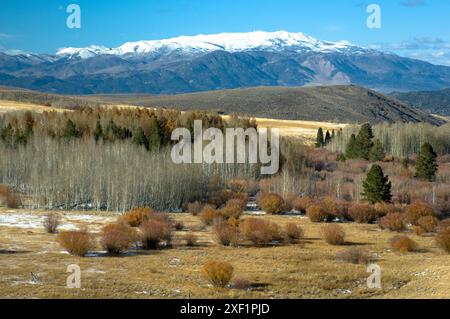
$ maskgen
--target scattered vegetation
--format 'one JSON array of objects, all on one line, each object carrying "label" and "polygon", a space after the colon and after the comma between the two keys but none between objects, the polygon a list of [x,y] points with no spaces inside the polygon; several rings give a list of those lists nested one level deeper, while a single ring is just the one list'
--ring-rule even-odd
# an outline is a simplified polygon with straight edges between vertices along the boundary
[{"label": "scattered vegetation", "polygon": [[89,252],[89,250],[93,248],[93,242],[91,234],[88,233],[87,230],[77,230],[75,231],[66,231],[58,233],[58,241],[61,246],[69,253],[76,256],[83,257]]},{"label": "scattered vegetation", "polygon": [[47,233],[54,234],[57,232],[57,229],[60,224],[60,215],[55,213],[49,213],[44,217],[44,221],[43,223],[44,227],[47,232]]},{"label": "scattered vegetation", "polygon": [[323,226],[321,229],[321,234],[323,238],[328,244],[333,245],[341,245],[345,244],[345,237],[346,235],[344,229],[340,226],[336,224],[328,224],[330,225]]},{"label": "scattered vegetation", "polygon": [[233,276],[234,269],[232,265],[228,262],[214,261],[208,261],[203,267],[202,272],[205,277],[208,281],[211,284],[215,287],[219,288],[223,288],[227,286]]},{"label": "scattered vegetation", "polygon": [[408,236],[394,236],[390,241],[390,245],[393,250],[400,253],[412,252],[418,249],[418,244]]},{"label": "scattered vegetation", "polygon": [[101,231],[101,245],[109,254],[114,255],[119,255],[131,247],[136,240],[137,239],[135,230],[127,224],[123,223],[113,223],[103,227]]},{"label": "scattered vegetation", "polygon": [[369,252],[367,250],[360,248],[350,248],[345,250],[341,251],[336,254],[336,260],[342,262],[350,263],[355,264],[366,264],[370,263],[372,259]]}]

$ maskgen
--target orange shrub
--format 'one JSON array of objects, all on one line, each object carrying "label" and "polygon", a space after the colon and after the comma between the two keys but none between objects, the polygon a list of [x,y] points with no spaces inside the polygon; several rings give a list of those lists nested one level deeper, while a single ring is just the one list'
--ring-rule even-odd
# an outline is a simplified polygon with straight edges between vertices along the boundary
[{"label": "orange shrub", "polygon": [[285,211],[285,203],[283,199],[280,195],[273,193],[268,193],[270,194],[263,195],[261,199],[260,200],[260,205],[263,210],[268,214],[279,214]]},{"label": "orange shrub", "polygon": [[387,229],[393,231],[402,231],[406,229],[406,227],[403,214],[399,213],[389,213],[384,217],[380,219],[379,224],[380,228],[385,229]]},{"label": "orange shrub", "polygon": [[221,245],[225,246],[229,246],[231,245],[235,246],[238,242],[239,238],[239,229],[235,226],[227,222],[223,221],[217,221],[214,225],[213,229],[213,233],[217,242]]},{"label": "orange shrub", "polygon": [[10,193],[6,198],[5,202],[8,209],[9,208],[15,209],[20,207],[21,203],[21,199],[20,194],[16,193]]},{"label": "orange shrub", "polygon": [[332,217],[337,217],[340,215],[339,212],[339,207],[335,199],[330,197],[326,197],[322,202],[322,210],[326,213],[329,218]]},{"label": "orange shrub", "polygon": [[380,202],[375,204],[374,208],[376,212],[377,217],[380,218],[385,216],[389,214],[390,213],[398,213],[402,212],[402,209],[401,208],[396,206],[393,204],[382,202]]},{"label": "orange shrub", "polygon": [[345,250],[341,251],[336,254],[336,260],[342,262],[346,262],[354,264],[366,264],[370,263],[372,258],[371,257],[368,251],[361,248],[352,248]]},{"label": "orange shrub", "polygon": [[197,216],[201,211],[203,207],[203,206],[199,201],[195,201],[197,202],[189,203],[187,206],[187,212],[193,214],[191,215]]},{"label": "orange shrub", "polygon": [[290,211],[291,210],[293,209],[293,204],[298,197],[295,193],[289,192],[283,194],[283,199],[285,203],[285,208]]},{"label": "orange shrub", "polygon": [[136,233],[134,229],[127,224],[123,223],[113,223],[107,225],[102,228],[101,233],[101,244],[104,249],[110,254],[114,255],[118,255],[125,250],[129,249],[136,240]]},{"label": "orange shrub", "polygon": [[444,229],[450,227],[450,218],[446,219],[445,219],[439,222],[438,225],[437,229],[438,231],[442,229]]},{"label": "orange shrub", "polygon": [[446,226],[448,227],[440,227],[436,236],[436,241],[438,245],[448,253],[450,253],[450,226]]},{"label": "orange shrub", "polygon": [[427,203],[421,202],[415,202],[407,207],[405,213],[405,218],[407,222],[413,225],[417,225],[417,223],[420,217],[430,216],[434,216],[434,213],[432,207],[430,207]]},{"label": "orange shrub", "polygon": [[143,222],[140,228],[142,236],[142,243],[144,249],[156,249],[160,243],[164,241],[170,243],[172,236],[172,232],[171,225],[167,221],[154,219],[150,219],[150,220]]},{"label": "orange shrub", "polygon": [[314,203],[312,199],[308,197],[298,197],[292,202],[292,206],[295,210],[305,214],[309,206],[310,206]]},{"label": "orange shrub", "polygon": [[340,226],[336,224],[331,224],[329,225],[323,226],[321,229],[321,234],[323,238],[328,244],[333,245],[343,245],[345,242],[345,233],[344,229]]},{"label": "orange shrub", "polygon": [[417,226],[423,229],[425,231],[423,232],[430,233],[435,232],[438,225],[438,221],[435,217],[431,216],[422,216],[424,217],[420,217],[417,222]]},{"label": "orange shrub", "polygon": [[135,208],[124,214],[119,218],[119,222],[123,222],[128,224],[129,226],[134,227],[139,227],[143,222],[148,220],[149,219],[151,214],[153,214],[153,210],[149,208]]},{"label": "orange shrub", "polygon": [[86,255],[93,246],[92,236],[85,230],[78,230],[76,231],[68,231],[62,232],[58,234],[58,241],[61,246],[68,252],[73,255],[82,257]]},{"label": "orange shrub", "polygon": [[417,243],[409,237],[407,236],[395,236],[397,237],[393,237],[390,241],[390,245],[393,250],[397,252],[404,253],[408,252],[415,251],[418,247]]},{"label": "orange shrub", "polygon": [[354,221],[358,223],[369,223],[374,222],[377,218],[377,214],[373,206],[369,204],[363,203],[355,203],[349,207],[348,214],[349,217]]},{"label": "orange shrub", "polygon": [[288,241],[290,242],[294,242],[299,240],[303,238],[304,237],[304,233],[302,228],[300,227],[295,223],[289,223],[285,225],[285,233]]},{"label": "orange shrub", "polygon": [[214,207],[209,205],[205,205],[201,212],[200,212],[199,216],[201,220],[204,224],[208,226],[213,224],[214,220],[219,219],[222,217],[220,215]]},{"label": "orange shrub", "polygon": [[236,199],[230,199],[222,209],[220,209],[219,214],[225,219],[233,218],[237,219],[240,217],[244,210],[246,205],[242,200]]},{"label": "orange shrub", "polygon": [[226,262],[212,261],[208,261],[203,267],[202,272],[205,278],[215,287],[225,288],[232,278],[234,270],[233,266]]},{"label": "orange shrub", "polygon": [[311,205],[307,208],[306,212],[306,216],[313,222],[317,223],[326,221],[328,218],[328,216],[321,206],[317,205]]},{"label": "orange shrub", "polygon": [[278,225],[274,223],[267,220],[260,219],[254,218],[248,218],[241,223],[239,227],[240,232],[244,239],[249,241],[256,245],[266,245],[271,243],[275,240],[279,240],[281,238],[279,230]]},{"label": "orange shrub", "polygon": [[43,224],[46,231],[50,234],[55,234],[60,223],[60,217],[58,214],[54,213],[50,213],[45,216]]}]

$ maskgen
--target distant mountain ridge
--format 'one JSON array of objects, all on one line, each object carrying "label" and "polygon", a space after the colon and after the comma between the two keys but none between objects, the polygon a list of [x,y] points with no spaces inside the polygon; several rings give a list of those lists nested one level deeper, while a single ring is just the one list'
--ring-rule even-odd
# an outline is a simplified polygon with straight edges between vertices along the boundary
[{"label": "distant mountain ridge", "polygon": [[344,41],[337,42],[321,41],[302,33],[274,32],[227,33],[213,35],[202,35],[161,40],[130,42],[116,48],[108,48],[101,46],[91,46],[84,48],[62,48],[56,55],[12,54],[0,53],[0,85],[20,87],[53,93],[72,94],[129,93],[172,94],[262,86],[291,86],[346,85],[353,84],[384,92],[420,90],[437,90],[450,87],[450,67],[433,65],[423,61],[400,57],[396,55],[363,48]]},{"label": "distant mountain ridge", "polygon": [[450,88],[446,89],[437,91],[426,91],[404,92],[394,92],[390,94],[390,96],[410,105],[421,109],[430,113],[436,114],[444,116],[450,116]]}]

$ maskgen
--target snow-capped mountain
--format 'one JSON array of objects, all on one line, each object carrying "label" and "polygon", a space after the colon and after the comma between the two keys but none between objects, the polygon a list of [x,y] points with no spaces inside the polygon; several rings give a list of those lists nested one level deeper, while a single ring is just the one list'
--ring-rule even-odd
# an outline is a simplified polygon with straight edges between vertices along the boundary
[{"label": "snow-capped mountain", "polygon": [[213,35],[184,36],[163,40],[128,42],[114,49],[97,45],[84,48],[62,48],[54,55],[38,55],[21,53],[11,54],[0,52],[0,84],[52,92],[73,94],[112,93],[140,93],[167,94],[261,86],[298,86],[354,84],[381,91],[437,90],[450,87],[450,67],[438,66],[425,62],[360,47],[346,41],[334,42],[322,41],[301,33],[256,31],[248,33],[225,33]]},{"label": "snow-capped mountain", "polygon": [[351,51],[356,52],[365,50],[352,45],[348,41],[333,42],[321,41],[302,33],[290,33],[285,31],[273,32],[269,32],[255,31],[257,32],[239,33],[225,33],[210,35],[182,36],[169,39],[148,41],[128,42],[116,48],[109,48],[102,46],[95,45],[84,48],[65,48],[58,50],[57,56],[76,56],[84,59],[99,55],[144,55],[164,52],[167,53],[175,51],[182,52],[188,54],[213,52],[219,50],[230,52],[256,51],[257,50],[277,52],[288,50],[295,52],[316,52],[329,53],[333,52],[340,53]]}]

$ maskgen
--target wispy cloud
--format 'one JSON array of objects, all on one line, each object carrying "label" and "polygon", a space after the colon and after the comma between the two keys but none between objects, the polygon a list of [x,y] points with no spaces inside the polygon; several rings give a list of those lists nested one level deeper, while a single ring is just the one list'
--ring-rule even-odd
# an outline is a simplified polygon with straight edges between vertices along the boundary
[{"label": "wispy cloud", "polygon": [[426,6],[427,4],[425,0],[404,0],[406,1],[402,1],[400,4],[403,6],[412,8],[422,6]]},{"label": "wispy cloud", "polygon": [[438,37],[417,37],[396,43],[377,43],[369,46],[369,48],[397,53],[397,54],[408,57],[427,61],[436,64],[446,65],[450,66],[450,42]]},{"label": "wispy cloud", "polygon": [[5,33],[1,33],[0,31],[0,39],[7,39],[15,37],[13,36],[15,35]]}]

